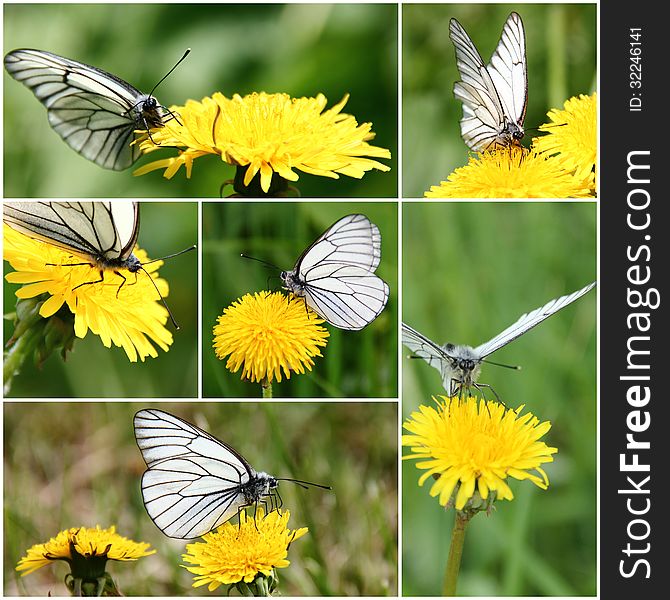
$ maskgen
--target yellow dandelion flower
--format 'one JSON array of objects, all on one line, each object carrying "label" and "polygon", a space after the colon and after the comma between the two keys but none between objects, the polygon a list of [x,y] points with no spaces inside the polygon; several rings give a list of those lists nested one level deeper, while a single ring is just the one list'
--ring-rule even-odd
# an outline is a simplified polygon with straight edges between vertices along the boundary
[{"label": "yellow dandelion flower", "polygon": [[[165,328],[168,314],[147,274],[151,276],[163,297],[168,295],[168,283],[157,275],[162,260],[146,264],[145,272],[134,274],[122,269],[118,269],[126,281],[111,270],[103,271],[104,280],[96,283],[100,278],[100,268],[90,264],[90,258],[82,257],[47,243],[33,239],[5,225],[3,229],[4,241],[4,258],[15,270],[5,276],[8,282],[23,285],[15,293],[19,299],[35,298],[43,294],[49,295],[39,308],[39,316],[49,319],[65,305],[74,316],[74,334],[83,339],[89,330],[100,337],[105,347],[122,347],[131,362],[158,356],[154,343],[167,352],[174,339],[171,332]],[[137,248],[133,253],[143,263],[149,262],[146,252]]]},{"label": "yellow dandelion flower", "polygon": [[433,186],[424,195],[429,198],[579,198],[590,197],[590,191],[583,181],[579,181],[554,158],[523,149],[511,147],[470,156],[468,165],[458,168],[437,186]]},{"label": "yellow dandelion flower", "polygon": [[35,545],[28,549],[25,556],[21,558],[16,568],[24,576],[56,560],[62,560],[68,562],[71,567],[78,567],[80,563],[88,563],[89,570],[93,566],[93,570],[100,570],[100,574],[104,573],[106,560],[133,561],[141,557],[152,555],[157,550],[149,550],[150,544],[142,542],[135,542],[116,533],[114,525],[108,529],[101,529],[98,524],[95,528],[72,528],[59,532],[57,536],[44,543]]},{"label": "yellow dandelion flower", "polygon": [[[285,181],[297,181],[299,177],[296,171],[338,179],[341,174],[360,179],[370,169],[389,171],[389,167],[372,158],[391,158],[390,151],[367,143],[374,138],[371,123],[358,124],[354,117],[341,112],[348,99],[348,95],[332,108],[324,111],[327,101],[321,93],[315,98],[292,98],[286,94],[254,93],[243,97],[236,94],[230,99],[217,92],[199,102],[190,100],[183,106],[172,106],[169,110],[178,115],[178,119],[169,120],[164,127],[151,130],[151,137],[145,133],[139,145],[144,154],[166,147],[182,148],[178,156],[152,162],[134,171],[134,175],[142,175],[157,169],[165,169],[163,176],[171,179],[183,165],[186,170],[186,176],[190,178],[194,159],[209,154],[219,155],[223,161],[244,170],[242,187],[249,186],[256,176],[260,176],[260,188],[265,195],[271,192],[271,184],[277,177]],[[237,189],[243,195],[245,189]]]},{"label": "yellow dandelion flower", "polygon": [[[514,495],[505,480],[510,477],[520,480],[528,479],[542,489],[547,489],[550,481],[540,464],[553,461],[552,455],[559,451],[538,440],[552,427],[549,422],[541,422],[530,413],[521,416],[523,405],[515,410],[507,409],[499,403],[480,401],[472,397],[462,400],[442,396],[436,400],[437,407],[422,406],[407,419],[402,427],[411,433],[402,435],[402,445],[410,447],[412,451],[402,459],[418,459],[417,468],[425,471],[418,480],[421,486],[431,476],[436,477],[429,494],[445,507],[455,493],[454,506],[460,512],[477,489],[482,499],[487,500],[490,491],[495,493],[495,499],[513,500]],[[528,471],[535,470],[537,475]]]},{"label": "yellow dandelion flower", "polygon": [[253,295],[247,294],[224,310],[213,330],[215,354],[222,360],[230,354],[225,367],[235,374],[243,366],[241,378],[256,382],[282,380],[282,371],[288,380],[292,372],[301,374],[314,365],[313,357],[322,355],[319,347],[326,346],[329,333],[321,324],[325,321],[305,305],[304,299],[288,297],[279,292],[262,291]]},{"label": "yellow dandelion flower", "polygon": [[533,147],[537,152],[555,156],[566,171],[573,172],[576,179],[584,181],[595,191],[595,174],[597,158],[597,93],[590,96],[582,95],[571,98],[564,103],[564,110],[552,109],[547,114],[551,122],[540,126],[540,130],[549,134],[533,140]]},{"label": "yellow dandelion flower", "polygon": [[223,584],[250,583],[262,576],[273,577],[274,569],[287,567],[290,563],[287,559],[289,544],[307,533],[307,527],[289,531],[287,526],[290,515],[289,511],[282,512],[273,511],[265,516],[263,508],[259,506],[254,519],[244,512],[240,512],[240,524],[226,523],[216,530],[203,536],[203,541],[188,544],[182,559],[191,566],[181,565],[195,575],[193,587],[208,585],[208,590],[213,591]]}]

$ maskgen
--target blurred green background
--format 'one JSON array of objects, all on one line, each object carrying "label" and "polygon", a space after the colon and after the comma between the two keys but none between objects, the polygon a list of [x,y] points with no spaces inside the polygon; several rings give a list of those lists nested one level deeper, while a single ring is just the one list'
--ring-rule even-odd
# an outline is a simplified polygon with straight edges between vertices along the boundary
[{"label": "blurred green background", "polygon": [[495,50],[505,22],[511,11],[519,12],[525,26],[528,75],[528,103],[525,125],[526,135],[523,142],[527,147],[538,132],[533,130],[547,121],[546,113],[552,108],[563,108],[563,103],[573,95],[593,93],[596,85],[596,4],[473,4],[407,4],[403,6],[403,116],[403,196],[408,197],[423,197],[425,191],[445,180],[455,168],[467,164],[468,149],[460,136],[461,103],[453,96],[453,84],[460,79],[456,65],[454,48],[449,36],[449,19],[455,17],[472,39],[486,65]]},{"label": "blurred green background", "polygon": [[[596,594],[596,288],[491,356],[494,361],[523,367],[520,372],[484,364],[479,381],[491,384],[507,407],[515,408],[522,404],[542,421],[550,420],[552,427],[542,440],[559,450],[554,462],[543,465],[551,482],[544,492],[531,483],[509,480],[516,499],[499,503],[491,516],[479,515],[471,521],[467,531],[457,593],[469,596],[592,596]],[[561,295],[573,292],[596,279],[596,206],[592,203],[439,203],[410,203],[403,206],[403,320],[435,342],[477,345],[489,340],[522,315]],[[403,593],[407,595],[439,595],[450,539],[454,511],[444,511],[429,494],[430,481],[418,488],[419,471],[414,460],[403,462]],[[443,394],[439,372],[423,361],[407,359],[409,351],[402,346],[403,398],[403,421],[421,404],[433,405],[432,396]]]},{"label": "blurred green background", "polygon": [[327,202],[270,203],[227,202],[203,204],[203,300],[202,309],[203,397],[248,397],[261,396],[260,384],[241,381],[240,372],[231,374],[214,354],[212,329],[225,308],[245,294],[269,289],[275,291],[280,290],[279,270],[275,271],[257,262],[239,257],[241,252],[277,265],[280,270],[292,269],[301,253],[324,231],[343,216],[352,213],[363,213],[378,226],[382,235],[382,258],[376,274],[387,282],[390,288],[390,295],[387,305],[377,319],[360,331],[347,331],[325,324],[330,333],[327,346],[322,351],[323,357],[316,357],[313,371],[273,384],[273,394],[278,397],[397,397],[397,329],[398,299],[397,258],[398,254],[397,207],[395,203]]},{"label": "blurred green background", "polygon": [[[12,397],[48,397],[57,398],[80,397],[194,397],[198,395],[197,325],[198,321],[197,252],[194,251],[166,260],[159,272],[171,287],[166,301],[181,329],[176,332],[169,321],[165,326],[173,332],[174,342],[167,353],[157,347],[158,358],[147,357],[144,362],[130,363],[123,349],[117,347],[105,348],[99,336],[89,331],[84,339],[76,339],[73,350],[64,362],[58,352],[45,361],[41,368],[37,368],[31,360],[26,361],[20,374],[15,377],[8,395]],[[153,258],[159,258],[187,248],[198,242],[198,204],[191,202],[142,202],[140,208],[140,230],[138,244]],[[4,314],[15,311],[17,285],[3,282]],[[10,338],[14,329],[13,320],[4,320],[4,343]],[[4,261],[4,274],[12,271],[10,264]]]},{"label": "blurred green background", "polygon": [[[354,115],[359,123],[371,122],[377,135],[372,144],[391,150],[393,159],[381,161],[392,167],[390,172],[371,171],[360,180],[343,176],[338,180],[301,173],[297,185],[303,197],[397,197],[397,87],[397,5],[375,4],[108,4],[4,4],[4,52],[23,47],[43,49],[104,69],[148,93],[190,46],[192,53],[155,92],[163,105],[182,104],[188,99],[200,100],[218,90],[230,98],[235,92],[243,95],[256,91],[313,97],[321,92],[328,98],[328,109],[348,93],[352,94],[343,112]],[[221,184],[234,176],[234,168],[209,155],[195,161],[192,180],[187,180],[182,170],[169,182],[159,171],[133,178],[131,168],[122,172],[107,171],[77,155],[48,126],[46,112],[30,91],[4,73],[4,195],[12,197],[218,197]],[[137,161],[136,166],[174,154],[168,149]]]},{"label": "blurred green background", "polygon": [[[279,593],[286,597],[307,595],[374,596],[397,595],[397,403],[165,403],[149,405],[180,416],[235,447],[256,468],[280,477],[298,478],[333,486],[333,490],[303,489],[289,482],[279,483],[284,506],[291,511],[289,528],[309,527],[308,534],[290,546],[288,557],[292,565],[279,571]],[[145,466],[133,436],[132,417],[146,403],[5,403],[4,413],[4,595],[68,595],[62,580],[68,570],[63,562],[48,566],[22,578],[13,569],[30,546],[45,542],[64,528],[116,525],[118,534],[150,544],[158,553],[129,563],[110,561],[107,566],[124,596],[211,596],[205,587],[191,589],[193,576],[180,566],[186,542],[165,537],[152,523],[142,503],[140,482]],[[226,595],[224,585],[215,594]]]}]

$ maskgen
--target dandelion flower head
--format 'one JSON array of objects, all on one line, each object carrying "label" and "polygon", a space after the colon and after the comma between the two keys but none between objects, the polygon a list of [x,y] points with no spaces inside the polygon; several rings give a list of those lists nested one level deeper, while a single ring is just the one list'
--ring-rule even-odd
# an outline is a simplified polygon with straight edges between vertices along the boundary
[{"label": "dandelion flower head", "polygon": [[290,512],[271,511],[266,516],[262,507],[258,507],[255,517],[248,517],[245,512],[240,512],[240,524],[225,523],[216,530],[203,536],[203,541],[188,544],[183,559],[188,565],[182,566],[195,575],[193,587],[208,585],[208,591],[215,591],[221,584],[250,583],[260,574],[270,576],[274,569],[287,567],[290,563],[287,559],[289,544],[307,533],[307,528],[292,530],[287,528]]},{"label": "dandelion flower head", "polygon": [[231,99],[217,92],[199,102],[190,100],[183,106],[171,106],[170,111],[180,117],[168,121],[164,127],[152,130],[151,136],[145,135],[140,144],[141,151],[148,153],[167,147],[181,148],[178,156],[152,162],[136,170],[134,175],[142,175],[157,169],[165,169],[163,177],[172,178],[181,167],[185,166],[187,178],[191,176],[194,159],[209,154],[219,155],[223,162],[245,168],[244,185],[249,185],[256,175],[260,174],[261,189],[267,194],[274,174],[288,181],[297,181],[299,177],[297,171],[337,179],[341,174],[360,179],[368,170],[390,171],[389,167],[375,159],[391,157],[389,150],[368,144],[375,137],[371,123],[358,124],[354,117],[341,112],[348,99],[348,95],[332,108],[325,110],[327,99],[321,93],[315,98],[292,98],[286,94],[253,93],[243,97],[236,93]]},{"label": "dandelion flower head", "polygon": [[[77,255],[53,245],[31,238],[3,224],[4,258],[15,270],[5,276],[8,282],[22,285],[15,293],[19,299],[33,298],[45,294],[49,295],[38,313],[48,319],[66,305],[74,317],[74,330],[77,337],[84,338],[89,330],[100,337],[105,347],[121,346],[132,363],[150,356],[156,358],[158,354],[154,343],[167,352],[174,339],[171,333],[165,326],[169,316],[149,278],[152,277],[161,295],[166,298],[169,291],[167,282],[157,276],[162,261],[151,262],[144,267],[144,271],[133,273],[123,269],[117,269],[127,281],[111,270],[103,270],[103,281],[100,281],[100,267],[94,264],[91,258]],[[149,260],[145,251],[136,248],[134,254],[144,264]]]},{"label": "dandelion flower head", "polygon": [[116,533],[114,525],[107,529],[101,529],[99,525],[94,528],[72,528],[59,532],[55,537],[44,543],[35,545],[28,549],[25,556],[20,559],[16,571],[23,571],[22,576],[31,573],[55,560],[63,560],[70,563],[78,559],[97,559],[124,561],[133,561],[145,556],[153,555],[157,550],[149,550],[149,543],[135,542]]},{"label": "dandelion flower head", "polygon": [[254,382],[282,380],[282,373],[288,380],[293,372],[301,374],[314,366],[313,356],[322,356],[320,348],[326,346],[329,333],[321,324],[325,321],[308,308],[303,299],[276,292],[263,291],[253,294],[246,294],[224,310],[213,330],[215,355],[222,360],[228,356],[226,367],[235,374],[242,367],[242,378]]},{"label": "dandelion flower head", "polygon": [[557,159],[566,170],[574,173],[576,179],[587,182],[595,192],[595,174],[597,158],[597,96],[594,92],[591,96],[581,95],[568,99],[564,104],[563,110],[557,109],[550,110],[547,114],[551,122],[543,125],[539,129],[549,134],[533,140],[533,146],[537,151],[549,155],[555,155]]},{"label": "dandelion flower head", "polygon": [[487,499],[490,492],[495,492],[497,499],[513,500],[514,495],[505,480],[510,477],[520,480],[528,479],[544,490],[550,485],[547,476],[540,464],[552,461],[557,449],[549,447],[539,439],[552,427],[549,422],[541,422],[530,413],[521,416],[522,406],[515,410],[507,409],[499,403],[480,401],[472,397],[464,400],[442,396],[434,399],[437,406],[420,406],[418,411],[412,413],[402,426],[410,433],[402,435],[402,445],[411,447],[411,453],[403,456],[404,460],[417,459],[416,467],[424,472],[418,480],[421,486],[431,477],[435,478],[429,494],[445,507],[456,490],[454,507],[461,511],[477,489],[482,499]]},{"label": "dandelion flower head", "polygon": [[590,189],[579,181],[554,158],[536,152],[514,147],[509,147],[470,156],[468,164],[455,169],[445,181],[425,192],[425,197],[434,198],[573,198],[591,197]]}]

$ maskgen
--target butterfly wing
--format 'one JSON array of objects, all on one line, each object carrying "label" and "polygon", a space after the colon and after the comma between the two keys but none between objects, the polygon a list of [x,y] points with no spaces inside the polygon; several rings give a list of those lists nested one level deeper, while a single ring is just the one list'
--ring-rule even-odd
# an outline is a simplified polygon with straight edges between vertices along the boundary
[{"label": "butterfly wing", "polygon": [[389,294],[389,286],[374,273],[379,264],[381,256],[381,235],[378,228],[365,215],[355,214],[343,217],[322,234],[302,255],[297,261],[294,272],[304,285],[304,296],[307,304],[332,325],[346,330],[359,330],[374,320],[385,307]]},{"label": "butterfly wing", "polygon": [[505,23],[499,42],[487,68],[499,97],[504,113],[509,120],[521,127],[524,121],[527,107],[527,75],[525,37],[523,23],[518,13],[512,12]]},{"label": "butterfly wing", "polygon": [[452,364],[452,360],[456,357],[449,355],[443,347],[435,343],[414,329],[402,322],[402,342],[415,356],[423,359],[430,365],[439,371],[441,376],[444,389],[450,394],[452,394],[454,385],[453,380],[459,374]]},{"label": "butterfly wing", "polygon": [[330,227],[306,249],[298,260],[296,266],[296,270],[308,268],[317,263],[324,264],[343,264],[361,267],[374,272],[378,266],[381,258],[381,235],[378,227],[363,214],[351,214],[340,219]]},{"label": "butterfly wing", "polygon": [[474,349],[475,353],[481,358],[484,358],[503,346],[509,343],[540,323],[547,318],[584,295],[592,289],[597,283],[594,282],[570,294],[562,296],[547,303],[543,306],[521,316],[518,320],[492,339]]},{"label": "butterfly wing", "polygon": [[474,151],[482,151],[494,144],[511,144],[518,143],[512,135],[510,123],[522,133],[522,126],[526,111],[527,99],[525,40],[522,21],[517,13],[512,13],[507,19],[499,42],[490,64],[486,66],[471,39],[456,19],[450,19],[450,37],[456,49],[457,66],[462,79],[454,84],[454,94],[463,104],[463,117],[461,121],[461,133],[466,144]]},{"label": "butterfly wing", "polygon": [[139,147],[130,145],[134,137],[134,129],[144,128],[143,121],[137,119],[138,111],[147,97],[125,81],[100,69],[49,52],[31,49],[19,49],[8,53],[4,60],[5,67],[11,76],[28,87],[46,108],[50,125],[71,148],[89,160],[106,169],[123,170],[133,164],[140,154]]},{"label": "butterfly wing", "polygon": [[135,414],[134,423],[136,439],[148,468],[142,479],[142,492],[145,506],[149,515],[159,529],[169,537],[184,539],[199,537],[234,517],[245,503],[240,487],[256,473],[243,457],[233,449],[204,431],[166,412],[154,409],[144,409]]},{"label": "butterfly wing", "polygon": [[29,236],[46,242],[64,249],[106,260],[126,259],[131,254],[136,242],[139,231],[139,204],[135,202],[117,201],[110,202],[3,202],[3,221],[16,230]]},{"label": "butterfly wing", "polygon": [[441,372],[443,362],[449,359],[449,356],[442,347],[432,341],[414,329],[402,322],[402,342],[414,355],[423,359],[429,364]]},{"label": "butterfly wing", "polygon": [[382,279],[362,268],[353,266],[339,266],[330,264],[316,267],[310,270],[306,279],[305,298],[308,305],[327,321],[336,327],[347,330],[360,330],[374,320],[385,307],[389,294],[389,287]]}]

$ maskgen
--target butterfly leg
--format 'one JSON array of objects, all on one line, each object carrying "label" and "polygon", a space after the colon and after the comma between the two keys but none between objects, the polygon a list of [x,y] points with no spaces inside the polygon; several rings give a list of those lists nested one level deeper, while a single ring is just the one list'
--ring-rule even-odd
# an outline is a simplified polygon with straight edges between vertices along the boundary
[{"label": "butterfly leg", "polygon": [[[73,291],[83,286],[87,285],[91,285],[104,282],[104,273],[102,269],[99,272],[100,275],[100,279],[98,280],[88,282],[84,282],[72,288]],[[75,265],[61,265],[64,266],[77,266]],[[88,264],[86,263],[81,263],[84,264]]]},{"label": "butterfly leg", "polygon": [[118,286],[116,294],[116,298],[118,299],[119,294],[120,290],[125,284],[127,282],[127,278],[119,272],[118,271],[114,271],[114,273],[123,279],[123,282]]},{"label": "butterfly leg", "polygon": [[161,106],[161,107],[169,117],[169,118],[164,121],[165,122],[166,122],[173,119],[181,126],[183,125],[179,119],[178,117],[179,117],[178,113],[169,110],[167,107]]},{"label": "butterfly leg", "polygon": [[156,143],[153,139],[150,128],[149,124],[144,116],[142,116],[142,120],[146,131],[150,140],[154,145],[158,146],[161,144]]},{"label": "butterfly leg", "polygon": [[275,501],[275,505],[274,510],[277,510],[279,513],[279,509],[283,507],[283,500],[277,489],[276,490],[275,488],[274,493],[276,496]]},{"label": "butterfly leg", "polygon": [[507,407],[496,392],[494,388],[489,384],[481,383],[477,383],[472,385],[481,391],[483,396],[483,389],[481,389],[485,387],[487,388],[492,392],[495,397],[496,401],[500,404],[505,408],[507,408]]}]

